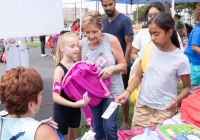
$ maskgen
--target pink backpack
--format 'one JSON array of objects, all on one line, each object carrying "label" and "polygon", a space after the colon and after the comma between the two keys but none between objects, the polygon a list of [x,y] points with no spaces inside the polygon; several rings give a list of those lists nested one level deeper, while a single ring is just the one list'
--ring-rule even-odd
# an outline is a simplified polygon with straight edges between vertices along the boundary
[{"label": "pink backpack", "polygon": [[110,86],[110,78],[103,80],[99,77],[98,76],[98,75],[101,70],[98,66],[91,66],[87,64],[84,62],[80,61],[80,62],[75,63],[72,67],[67,73],[63,79],[62,84],[62,86],[67,96],[75,101],[77,101],[83,99],[83,94],[88,93],[88,97],[90,98],[90,102],[89,102],[88,106],[84,107],[83,109],[86,119],[87,123],[90,127],[92,130],[91,123],[93,120],[92,111],[91,113],[90,107],[94,107],[98,105],[102,99],[107,97],[110,95],[114,96],[109,92]]}]

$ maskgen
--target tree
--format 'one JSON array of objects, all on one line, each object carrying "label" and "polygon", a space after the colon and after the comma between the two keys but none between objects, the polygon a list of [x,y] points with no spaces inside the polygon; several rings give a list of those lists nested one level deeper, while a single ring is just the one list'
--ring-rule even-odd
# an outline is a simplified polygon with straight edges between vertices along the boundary
[{"label": "tree", "polygon": [[193,15],[194,10],[199,6],[200,6],[200,3],[196,2],[190,2],[188,3],[176,3],[175,5],[175,9],[176,13],[180,13],[182,11],[189,13],[191,15]]},{"label": "tree", "polygon": [[[145,11],[148,5],[145,5],[138,7],[138,22],[146,21],[144,14],[145,14]],[[136,11],[133,11],[133,18],[136,22],[137,20],[137,8]]]},{"label": "tree", "polygon": [[103,19],[107,16],[105,12],[103,15],[102,13],[102,17]]}]

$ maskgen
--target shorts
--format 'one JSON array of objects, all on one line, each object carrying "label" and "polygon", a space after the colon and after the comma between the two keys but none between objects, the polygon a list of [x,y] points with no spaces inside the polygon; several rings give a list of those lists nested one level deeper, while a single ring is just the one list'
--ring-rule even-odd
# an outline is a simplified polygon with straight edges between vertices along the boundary
[{"label": "shorts", "polygon": [[190,76],[192,85],[200,85],[200,65],[195,65],[191,63],[190,64],[190,69],[191,73]]},{"label": "shorts", "polygon": [[67,135],[68,133],[68,127],[73,128],[79,128],[81,119],[81,112],[80,108],[76,108],[66,107],[63,109],[64,108],[59,109],[54,107],[53,112],[54,116],[54,120],[57,124],[58,122],[58,131],[62,133],[63,135]]},{"label": "shorts", "polygon": [[169,119],[173,116],[175,115],[176,109],[174,111],[170,111],[162,110],[153,109],[145,105],[140,104],[137,100],[135,107],[134,108],[134,113],[132,121],[132,129],[137,128],[153,126],[156,126],[162,124],[165,120]]},{"label": "shorts", "polygon": [[56,42],[57,44],[58,38],[53,37],[53,43],[55,43]]}]

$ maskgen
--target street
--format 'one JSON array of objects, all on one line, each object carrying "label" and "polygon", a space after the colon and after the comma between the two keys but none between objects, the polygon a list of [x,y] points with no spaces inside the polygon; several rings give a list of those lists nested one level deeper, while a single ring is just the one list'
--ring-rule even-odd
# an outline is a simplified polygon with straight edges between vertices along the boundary
[{"label": "street", "polygon": [[[52,56],[50,56],[51,49],[49,48],[48,48],[45,49],[47,55],[49,55],[45,57],[41,57],[40,50],[40,48],[35,48],[29,47],[29,54],[30,62],[30,66],[34,68],[39,72],[43,79],[44,84],[43,95],[42,103],[39,111],[35,118],[39,120],[44,119],[51,117],[53,117],[53,105],[52,94],[53,76],[55,65],[55,61]],[[4,74],[6,70],[6,64],[0,63],[0,71],[1,71],[0,75],[2,76],[3,72]],[[4,109],[1,103],[0,108],[0,110],[4,110]],[[82,114],[82,119],[83,121],[84,117]]]}]

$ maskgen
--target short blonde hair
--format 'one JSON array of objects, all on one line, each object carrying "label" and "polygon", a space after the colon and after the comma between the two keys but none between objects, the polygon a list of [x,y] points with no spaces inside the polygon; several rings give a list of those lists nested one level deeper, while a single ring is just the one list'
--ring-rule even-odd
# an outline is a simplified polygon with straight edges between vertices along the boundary
[{"label": "short blonde hair", "polygon": [[102,18],[101,14],[97,11],[89,11],[85,13],[82,19],[82,27],[84,28],[88,26],[89,25],[93,25],[91,24],[96,25],[100,30],[102,27]]},{"label": "short blonde hair", "polygon": [[79,37],[75,34],[70,32],[66,32],[66,33],[61,34],[58,39],[56,51],[56,66],[59,64],[63,57],[63,52],[61,52],[60,47],[61,46],[65,46],[63,45],[67,44],[67,38],[74,37],[78,38]]}]

